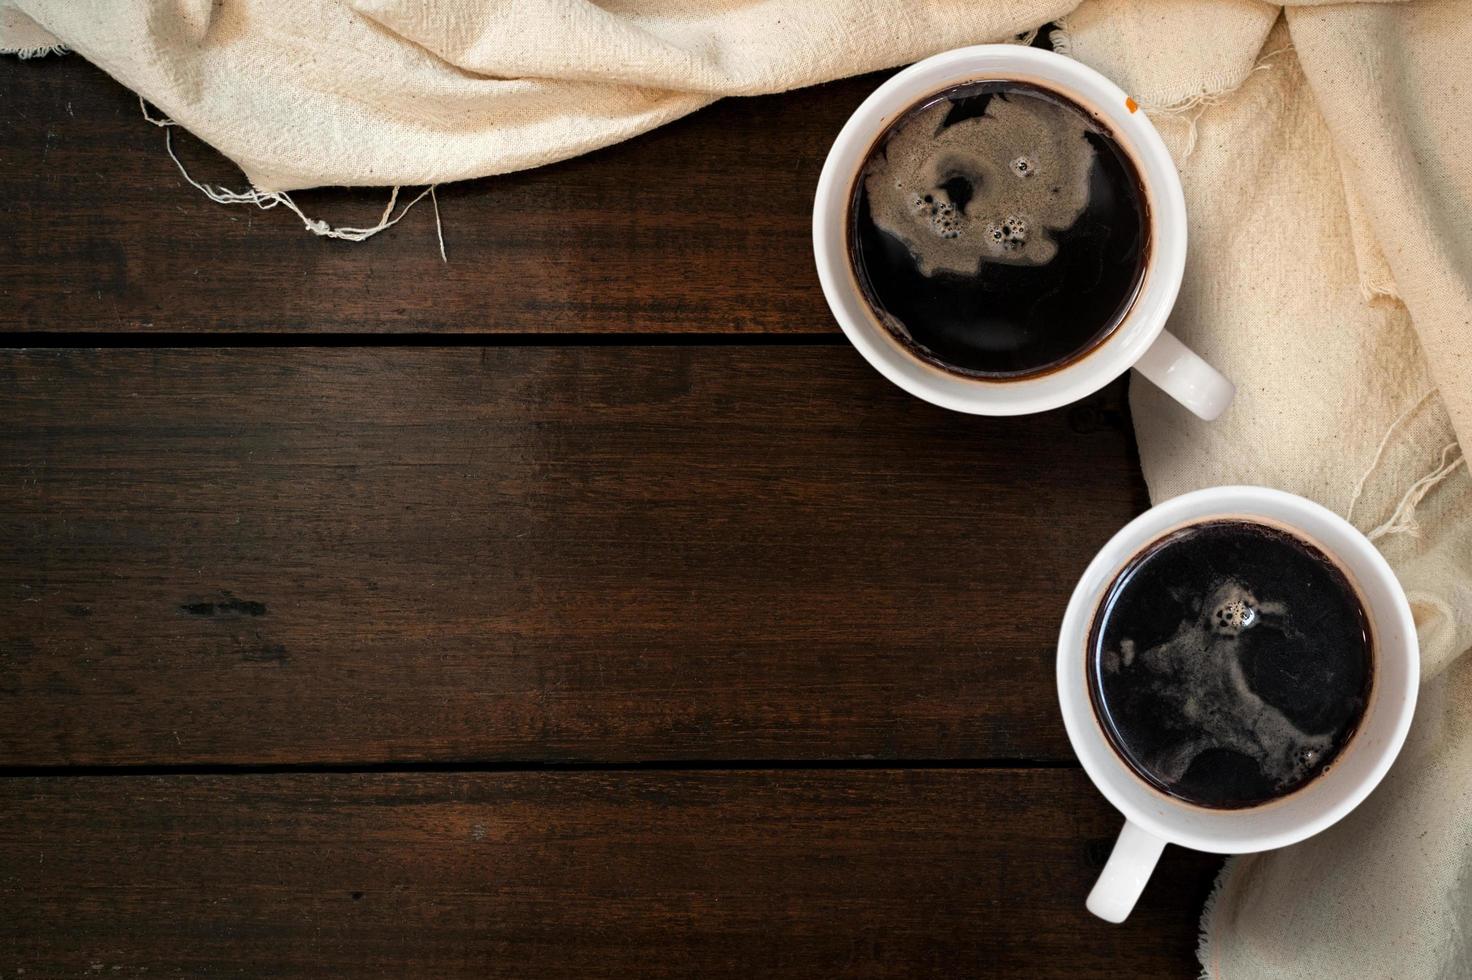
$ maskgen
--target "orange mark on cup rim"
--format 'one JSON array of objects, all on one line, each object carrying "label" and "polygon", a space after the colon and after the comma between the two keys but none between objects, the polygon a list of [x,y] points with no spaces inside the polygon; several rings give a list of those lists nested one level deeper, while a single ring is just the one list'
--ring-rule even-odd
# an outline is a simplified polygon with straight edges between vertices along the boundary
[{"label": "orange mark on cup rim", "polygon": [[1126,107],[1130,113],[1135,113],[1139,107],[1138,103],[1131,97],[1127,96],[1125,102]]}]

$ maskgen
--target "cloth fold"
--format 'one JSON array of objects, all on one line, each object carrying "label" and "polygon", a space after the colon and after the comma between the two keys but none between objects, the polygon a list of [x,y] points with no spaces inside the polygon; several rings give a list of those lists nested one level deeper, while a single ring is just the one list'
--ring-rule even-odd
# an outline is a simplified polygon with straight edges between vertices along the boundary
[{"label": "cloth fold", "polygon": [[96,63],[238,163],[257,191],[273,193],[307,186],[429,184],[537,166],[628,138],[726,96],[771,92],[900,64],[961,44],[1012,40],[1056,21],[1055,48],[1110,75],[1138,100],[1160,129],[1182,172],[1190,224],[1190,258],[1170,328],[1238,383],[1238,401],[1219,422],[1200,423],[1147,383],[1132,384],[1132,406],[1146,481],[1156,502],[1208,484],[1257,483],[1297,492],[1348,516],[1387,556],[1410,596],[1422,646],[1423,688],[1410,741],[1382,786],[1346,820],[1300,846],[1230,860],[1202,922],[1205,975],[1235,979],[1361,976],[1472,977],[1472,562],[1472,478],[1462,449],[1472,437],[1472,117],[1472,4],[1454,0],[1279,5],[1253,0],[945,0],[925,4],[862,0],[509,0],[481,4],[458,0],[308,0],[284,9],[265,0],[0,0],[0,48],[35,55],[62,44]]},{"label": "cloth fold", "polygon": [[95,0],[0,0],[0,49],[39,48],[46,37],[80,53],[237,163],[257,190],[275,192],[327,184],[353,186],[428,184],[498,174],[554,162],[638,135],[728,95],[769,93],[905,63],[947,48],[1014,37],[1072,9],[1077,0],[977,4],[964,0],[892,5],[866,0],[627,0],[597,4],[584,0],[525,0],[495,3],[313,0],[284,7],[269,0]]}]

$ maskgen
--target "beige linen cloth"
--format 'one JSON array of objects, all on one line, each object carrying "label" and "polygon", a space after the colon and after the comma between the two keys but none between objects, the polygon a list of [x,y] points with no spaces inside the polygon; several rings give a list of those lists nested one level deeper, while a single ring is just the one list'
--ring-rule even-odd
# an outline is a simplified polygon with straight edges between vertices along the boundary
[{"label": "beige linen cloth", "polygon": [[1131,386],[1144,473],[1155,501],[1213,483],[1257,483],[1304,494],[1351,518],[1388,556],[1412,600],[1422,645],[1423,689],[1411,738],[1394,770],[1363,806],[1331,830],[1297,847],[1231,860],[1203,920],[1202,960],[1207,976],[1231,978],[1472,978],[1472,589],[1472,480],[1460,446],[1472,438],[1472,4],[1455,0],[1279,5],[1250,0],[692,0],[305,1],[289,4],[252,0],[0,0],[0,48],[36,52],[60,44],[92,60],[239,163],[253,187],[269,194],[318,184],[428,184],[536,166],[630,137],[726,96],[776,91],[909,61],[957,45],[1010,39],[1055,20],[1058,49],[1111,75],[1156,120],[1182,171],[1190,218],[1190,261],[1171,328],[1240,385],[1235,406],[1217,423],[1198,422],[1146,383]]}]

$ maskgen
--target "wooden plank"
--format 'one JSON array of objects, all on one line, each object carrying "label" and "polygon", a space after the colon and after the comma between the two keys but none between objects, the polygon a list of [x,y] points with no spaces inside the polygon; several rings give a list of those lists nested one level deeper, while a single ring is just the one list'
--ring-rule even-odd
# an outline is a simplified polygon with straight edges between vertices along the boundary
[{"label": "wooden plank", "polygon": [[845,345],[6,352],[0,364],[0,763],[13,765],[528,760],[939,758],[1070,759],[1053,692],[1055,631],[1072,585],[1096,548],[1147,503],[1118,386],[1076,409],[1017,419],[978,419],[935,409],[892,388]]},{"label": "wooden plank", "polygon": [[91,976],[413,977],[792,976],[1184,977],[1192,975],[1197,918],[1219,858],[1170,849],[1130,922],[1114,927],[1088,916],[1082,903],[1119,820],[1076,770],[920,771],[486,774],[381,774],[15,779],[0,781],[0,971],[8,977]]},{"label": "wooden plank", "polygon": [[[778,96],[728,100],[634,141],[539,170],[445,186],[438,193],[450,263],[441,263],[429,201],[389,232],[359,245],[316,238],[290,212],[215,205],[185,183],[164,151],[164,133],[142,120],[136,97],[77,56],[26,61],[0,59],[0,197],[6,204],[6,233],[0,237],[0,329],[98,331],[837,332],[818,289],[810,248],[810,208],[822,160],[846,117],[884,77],[872,75]],[[302,192],[296,198],[308,214],[339,224],[371,225],[382,211],[386,190]],[[181,129],[175,146],[196,179],[244,188],[241,172]]]}]

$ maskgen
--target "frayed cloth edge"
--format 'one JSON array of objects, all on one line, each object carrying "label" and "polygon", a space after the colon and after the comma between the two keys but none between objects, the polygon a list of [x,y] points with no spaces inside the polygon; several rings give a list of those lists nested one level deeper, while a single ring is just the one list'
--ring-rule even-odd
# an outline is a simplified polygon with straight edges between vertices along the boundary
[{"label": "frayed cloth edge", "polygon": [[62,44],[58,44],[11,48],[0,48],[0,55],[10,55],[25,60],[53,55],[61,55],[69,53],[69,48]]},{"label": "frayed cloth edge", "polygon": [[1066,17],[1060,17],[1053,22],[1057,25],[1049,34],[1049,41],[1054,52],[1067,56],[1072,56],[1072,39],[1068,26]]},{"label": "frayed cloth edge", "polygon": [[1227,859],[1218,875],[1204,906],[1199,928],[1196,955],[1201,968],[1199,976],[1200,980],[1218,980],[1218,975],[1212,971],[1217,944],[1213,936],[1217,924],[1216,918],[1222,907],[1221,901],[1229,878],[1234,874],[1236,864],[1244,858],[1235,856]]}]

